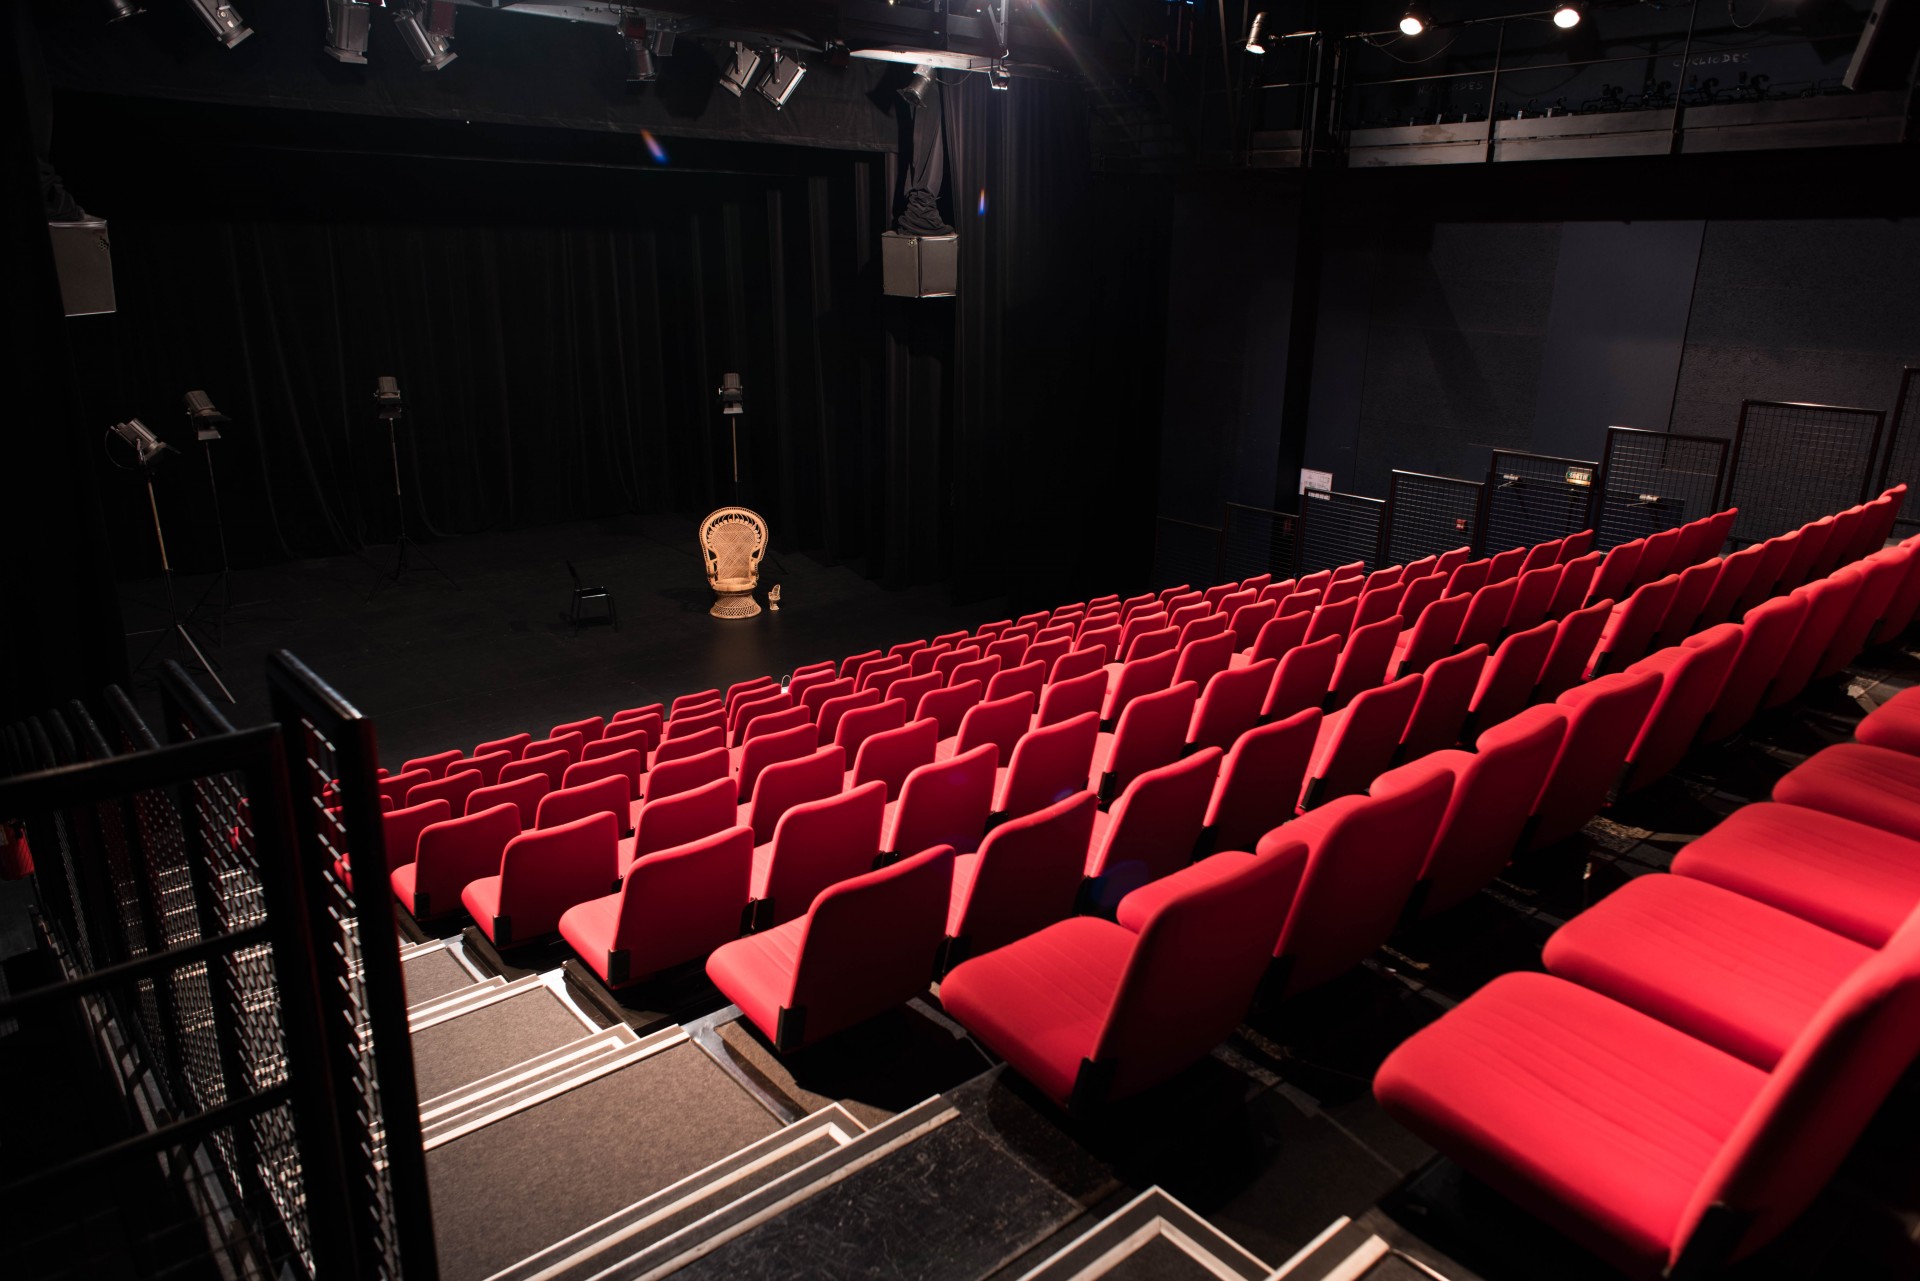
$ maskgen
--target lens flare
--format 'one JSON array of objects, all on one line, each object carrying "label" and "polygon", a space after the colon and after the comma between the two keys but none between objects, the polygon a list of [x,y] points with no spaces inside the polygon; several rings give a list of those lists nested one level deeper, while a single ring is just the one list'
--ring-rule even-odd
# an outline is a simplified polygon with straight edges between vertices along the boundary
[{"label": "lens flare", "polygon": [[988,208],[988,201],[986,188],[982,187],[979,192],[977,203],[977,215],[983,217],[986,215]]},{"label": "lens flare", "polygon": [[648,130],[640,130],[640,136],[655,164],[666,165],[669,161],[669,155],[663,144]]}]

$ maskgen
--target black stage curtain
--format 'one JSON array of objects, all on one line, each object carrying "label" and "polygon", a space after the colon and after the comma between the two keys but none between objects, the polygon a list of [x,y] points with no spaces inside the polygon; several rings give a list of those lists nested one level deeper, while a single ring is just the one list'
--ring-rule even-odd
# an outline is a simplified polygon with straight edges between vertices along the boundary
[{"label": "black stage curtain", "polygon": [[[976,75],[947,90],[955,159],[950,199],[963,250],[959,300],[883,299],[877,245],[899,185],[891,158],[806,148],[710,150],[702,164],[656,166],[630,137],[609,140],[623,150],[580,154],[578,135],[287,113],[242,128],[225,108],[64,95],[55,157],[82,203],[112,219],[119,314],[77,323],[87,420],[100,426],[137,414],[181,448],[160,494],[177,562],[205,570],[215,557],[204,460],[178,407],[182,391],[203,387],[235,422],[213,454],[235,563],[247,565],[389,543],[397,529],[388,441],[371,398],[379,374],[397,376],[408,404],[398,434],[409,529],[432,537],[634,512],[699,513],[732,499],[729,440],[714,397],[722,372],[740,372],[748,398],[740,424],[741,500],[768,514],[778,544],[845,560],[889,586],[948,579],[961,599],[1006,593],[1024,605],[1132,585],[1150,556],[1166,214],[1157,186],[1093,176],[1078,89],[1029,81],[991,95]],[[152,571],[151,533],[134,477],[110,469],[98,467],[124,574]]]}]

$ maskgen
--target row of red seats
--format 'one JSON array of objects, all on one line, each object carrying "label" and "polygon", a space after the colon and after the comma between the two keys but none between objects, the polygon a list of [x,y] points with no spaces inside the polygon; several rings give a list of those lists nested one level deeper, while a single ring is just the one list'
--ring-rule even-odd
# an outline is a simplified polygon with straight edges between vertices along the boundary
[{"label": "row of red seats", "polygon": [[[949,1013],[1058,1101],[1070,1107],[1142,1087],[1205,1052],[1237,1022],[1261,977],[1277,962],[1276,988],[1288,995],[1318,984],[1362,961],[1410,914],[1429,915],[1461,900],[1492,878],[1519,849],[1572,833],[1601,803],[1640,750],[1677,758],[1702,730],[1709,709],[1731,679],[1776,698],[1792,697],[1835,652],[1838,630],[1806,612],[1805,598],[1854,592],[1868,624],[1848,631],[1837,656],[1849,662],[1876,626],[1883,636],[1904,629],[1920,599],[1920,545],[1907,545],[1793,590],[1801,624],[1779,649],[1770,622],[1717,625],[1680,650],[1663,651],[1624,673],[1602,676],[1481,736],[1477,752],[1439,752],[1380,776],[1365,796],[1350,796],[1266,833],[1253,855],[1223,854],[1149,885],[1121,902],[1116,926],[1083,918],[1054,926],[960,966],[942,983],[941,999]],[[1849,551],[1885,540],[1882,524],[1902,496],[1896,492],[1869,513],[1844,517]],[[1150,923],[1164,912],[1181,921],[1170,940],[1149,941]],[[1204,986],[1223,998],[1187,1003],[1182,995]],[[1236,895],[1261,896],[1263,911],[1232,905]],[[1236,887],[1223,898],[1211,892],[1219,882]],[[1797,548],[1809,535],[1798,530],[1786,541]],[[1919,861],[1911,891],[1920,898]]]},{"label": "row of red seats", "polygon": [[[1896,1082],[1920,1054],[1920,755],[1920,690],[1903,693],[1860,723],[1855,741],[1818,752],[1778,781],[1770,801],[1744,806],[1680,851],[1669,874],[1641,876],[1571,921],[1548,941],[1544,974],[1503,975],[1403,1045],[1380,1068],[1374,1089],[1388,1112],[1503,1194],[1623,1270],[1648,1277],[1715,1268],[1754,1252],[1793,1221],[1829,1178]],[[1762,609],[1798,607],[1799,623],[1776,664],[1784,694],[1803,670],[1824,673],[1868,643],[1891,643],[1912,623],[1920,596],[1920,536],[1839,570]]]}]

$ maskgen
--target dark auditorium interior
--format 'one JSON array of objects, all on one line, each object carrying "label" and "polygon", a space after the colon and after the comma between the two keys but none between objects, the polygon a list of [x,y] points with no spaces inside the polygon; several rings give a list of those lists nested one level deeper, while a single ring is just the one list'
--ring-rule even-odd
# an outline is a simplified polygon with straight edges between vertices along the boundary
[{"label": "dark auditorium interior", "polygon": [[623,1281],[777,1277],[930,1281],[1824,1281],[1920,1278],[1920,0],[15,0],[0,21],[9,420],[0,465],[0,1271],[11,1281]]}]

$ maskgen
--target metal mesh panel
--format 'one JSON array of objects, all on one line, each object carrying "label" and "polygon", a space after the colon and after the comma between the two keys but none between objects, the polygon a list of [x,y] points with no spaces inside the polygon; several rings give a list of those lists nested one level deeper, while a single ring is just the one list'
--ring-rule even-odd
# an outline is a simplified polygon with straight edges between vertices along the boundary
[{"label": "metal mesh panel", "polygon": [[1391,474],[1385,519],[1384,555],[1387,563],[1402,565],[1461,546],[1478,546],[1478,522],[1484,485],[1477,481],[1395,470]]},{"label": "metal mesh panel", "polygon": [[1302,494],[1298,539],[1298,565],[1300,573],[1311,573],[1354,562],[1363,562],[1370,571],[1378,558],[1385,503],[1380,499],[1332,491],[1309,489]]},{"label": "metal mesh panel", "polygon": [[1920,367],[1904,367],[1881,470],[1880,486],[1882,490],[1899,483],[1906,483],[1908,490],[1895,524],[1909,527],[1920,526]]},{"label": "metal mesh panel", "polygon": [[[86,1028],[117,1076],[124,1113],[93,1127],[105,1144],[39,1162],[32,1193],[62,1204],[112,1204],[96,1229],[68,1230],[57,1271],[84,1274],[131,1269],[141,1275],[311,1275],[314,1269],[301,1181],[303,1166],[281,1009],[283,999],[268,921],[264,861],[241,835],[247,813],[277,799],[262,780],[278,775],[277,733],[271,729],[216,734],[209,742],[162,748],[121,692],[109,689],[105,700],[116,726],[112,744],[77,702],[58,718],[86,770],[0,779],[0,808],[26,815],[35,841],[38,884],[63,888],[42,920],[64,978],[0,1006],[54,1026]],[[223,795],[225,813],[211,832],[199,798]],[[264,855],[283,869],[291,856],[283,843]],[[40,1275],[40,1263],[16,1258],[22,1277]]]},{"label": "metal mesh panel", "polygon": [[1152,584],[1157,588],[1183,583],[1206,586],[1213,584],[1219,567],[1221,532],[1219,528],[1160,516],[1156,521]]},{"label": "metal mesh panel", "polygon": [[1823,405],[1744,400],[1733,444],[1726,501],[1739,509],[1732,537],[1742,544],[1755,543],[1866,499],[1869,492],[1874,461],[1885,417],[1882,411]]},{"label": "metal mesh panel", "polygon": [[1675,434],[1622,427],[1609,427],[1603,456],[1595,530],[1596,546],[1603,549],[1688,522],[1714,510],[1729,445],[1724,438]]},{"label": "metal mesh panel", "polygon": [[1595,462],[1496,449],[1491,454],[1480,543],[1476,547],[1483,554],[1493,554],[1518,546],[1529,546],[1587,529]]},{"label": "metal mesh panel", "polygon": [[1237,581],[1263,573],[1271,573],[1277,578],[1293,575],[1295,562],[1297,519],[1293,514],[1229,502],[1225,505],[1220,550],[1220,579]]}]

